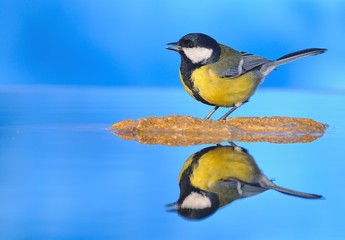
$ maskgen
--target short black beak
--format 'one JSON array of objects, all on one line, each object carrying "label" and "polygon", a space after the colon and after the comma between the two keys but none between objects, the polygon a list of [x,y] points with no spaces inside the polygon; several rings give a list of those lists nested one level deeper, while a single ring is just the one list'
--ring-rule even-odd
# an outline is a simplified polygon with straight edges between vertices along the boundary
[{"label": "short black beak", "polygon": [[179,205],[175,202],[175,203],[166,204],[165,207],[167,212],[175,212],[179,209]]},{"label": "short black beak", "polygon": [[166,44],[169,46],[165,49],[176,51],[180,51],[181,49],[180,44],[179,46],[179,42],[174,42]]}]

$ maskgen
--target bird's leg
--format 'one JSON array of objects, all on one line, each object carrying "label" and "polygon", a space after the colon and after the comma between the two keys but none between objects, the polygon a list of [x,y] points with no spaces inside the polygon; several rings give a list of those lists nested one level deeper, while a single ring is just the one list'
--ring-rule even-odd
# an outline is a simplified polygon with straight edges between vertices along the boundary
[{"label": "bird's leg", "polygon": [[221,120],[225,120],[231,113],[235,111],[238,107],[235,106],[233,107],[225,114],[220,118],[218,119]]},{"label": "bird's leg", "polygon": [[232,141],[227,142],[233,147],[235,148],[236,147],[240,147]]},{"label": "bird's leg", "polygon": [[242,105],[242,103],[238,103],[236,104],[225,114],[220,118],[217,120],[225,120],[228,116]]},{"label": "bird's leg", "polygon": [[227,142],[237,151],[239,152],[243,152],[244,150],[244,149],[236,144],[232,141]]},{"label": "bird's leg", "polygon": [[210,118],[219,107],[220,106],[215,106],[208,114],[204,119],[210,119]]}]

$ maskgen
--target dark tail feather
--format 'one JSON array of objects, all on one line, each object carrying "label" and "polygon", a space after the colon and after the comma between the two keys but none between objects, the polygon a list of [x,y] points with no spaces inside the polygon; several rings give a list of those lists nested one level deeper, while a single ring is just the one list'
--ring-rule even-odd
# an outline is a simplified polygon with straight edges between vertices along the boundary
[{"label": "dark tail feather", "polygon": [[323,53],[328,50],[327,49],[317,48],[308,48],[310,49],[306,49],[302,50],[287,54],[277,59],[276,58],[276,62],[283,62],[279,65],[292,61],[293,61],[297,59],[305,57],[319,54]]},{"label": "dark tail feather", "polygon": [[259,181],[259,185],[264,188],[268,189],[272,189],[288,195],[304,198],[313,199],[317,199],[324,198],[320,195],[314,194],[309,193],[301,192],[294,190],[289,189],[278,186],[275,184],[264,175],[262,174],[260,179]]},{"label": "dark tail feather", "polygon": [[310,49],[306,49],[291,53],[285,55],[273,61],[267,63],[262,66],[261,71],[264,75],[265,76],[269,74],[272,70],[279,66],[290,62],[298,59],[323,53],[326,51],[327,51],[327,49],[319,48],[308,48]]},{"label": "dark tail feather", "polygon": [[314,199],[318,199],[323,198],[323,196],[315,194],[308,193],[302,192],[297,191],[281,187],[274,185],[276,186],[270,187],[273,189],[282,193],[289,195],[303,198]]}]

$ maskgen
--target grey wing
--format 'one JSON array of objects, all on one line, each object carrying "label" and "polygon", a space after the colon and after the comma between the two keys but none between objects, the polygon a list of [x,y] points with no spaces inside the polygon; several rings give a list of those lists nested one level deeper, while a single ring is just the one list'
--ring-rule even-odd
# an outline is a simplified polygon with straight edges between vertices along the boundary
[{"label": "grey wing", "polygon": [[261,187],[263,186],[247,183],[242,181],[234,178],[230,178],[222,180],[221,179],[220,184],[223,186],[232,189],[237,189],[238,192],[241,197],[241,198],[253,196],[263,192],[269,189],[270,188]]},{"label": "grey wing", "polygon": [[266,63],[271,62],[271,60],[264,58],[260,56],[244,52],[241,52],[241,58],[238,65],[225,70],[222,73],[222,77],[227,78],[234,78],[244,74],[257,67],[261,66]]}]

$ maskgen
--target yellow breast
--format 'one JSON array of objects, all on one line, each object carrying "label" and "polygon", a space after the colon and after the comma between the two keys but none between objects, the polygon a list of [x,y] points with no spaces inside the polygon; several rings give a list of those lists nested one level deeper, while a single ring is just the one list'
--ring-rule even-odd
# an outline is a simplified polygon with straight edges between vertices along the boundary
[{"label": "yellow breast", "polygon": [[[223,78],[221,77],[207,65],[199,68],[194,71],[191,76],[191,80],[193,81],[195,89],[202,98],[208,102],[212,104],[217,106],[228,107],[233,106],[237,103],[241,103],[247,101],[254,93],[259,84],[261,79],[253,73],[249,72],[236,78]],[[193,95],[191,90],[184,85],[185,88],[190,95]]]}]

